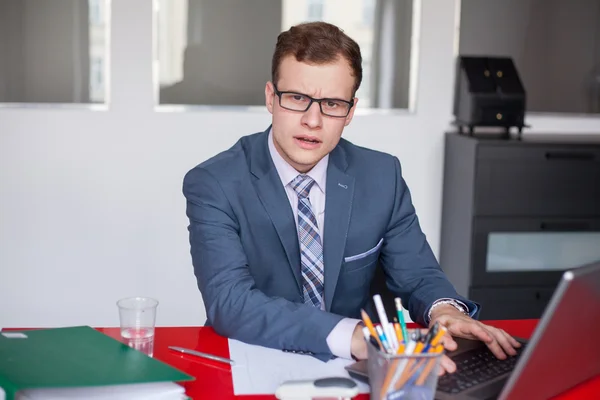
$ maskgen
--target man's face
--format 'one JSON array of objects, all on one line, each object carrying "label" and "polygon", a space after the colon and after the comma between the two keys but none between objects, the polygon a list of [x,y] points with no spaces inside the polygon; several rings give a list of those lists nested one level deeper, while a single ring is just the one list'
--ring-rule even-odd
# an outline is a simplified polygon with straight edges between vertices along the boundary
[{"label": "man's face", "polygon": [[[272,116],[272,129],[274,144],[277,150],[284,159],[299,172],[307,172],[315,166],[321,159],[335,148],[339,141],[343,130],[350,122],[353,116],[357,100],[346,117],[331,117],[322,114],[318,103],[314,102],[306,112],[292,111],[281,107],[272,82],[268,82],[265,89],[266,105]],[[279,67],[279,81],[275,83],[280,92],[296,92],[316,98],[328,98],[350,101],[352,97],[355,80],[348,62],[342,57],[330,64],[314,65],[296,61],[295,56],[287,56],[282,61]]]}]

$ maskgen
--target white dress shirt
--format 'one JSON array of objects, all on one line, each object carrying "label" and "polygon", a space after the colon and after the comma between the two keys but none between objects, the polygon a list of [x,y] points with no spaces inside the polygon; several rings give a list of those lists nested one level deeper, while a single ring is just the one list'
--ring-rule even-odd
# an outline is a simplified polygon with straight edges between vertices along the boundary
[{"label": "white dress shirt", "polygon": [[[329,155],[327,155],[317,163],[306,175],[310,176],[315,182],[309,193],[309,198],[312,210],[317,220],[319,234],[324,248],[325,245],[323,241],[327,170]],[[357,324],[361,320],[349,318],[344,318],[335,326],[326,339],[329,348],[332,354],[341,358],[351,359],[351,341],[354,330]],[[274,145],[271,131],[270,130],[268,142],[270,154],[283,185],[292,209],[295,221],[297,226],[298,200],[298,196],[290,184],[300,173],[284,160],[277,150]],[[325,309],[324,298],[320,308]],[[326,264],[323,268],[327,268]]]}]

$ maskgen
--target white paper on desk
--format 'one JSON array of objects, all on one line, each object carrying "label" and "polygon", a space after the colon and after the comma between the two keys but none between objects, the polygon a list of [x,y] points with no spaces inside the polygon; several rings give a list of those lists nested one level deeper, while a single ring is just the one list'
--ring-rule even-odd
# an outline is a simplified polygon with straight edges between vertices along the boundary
[{"label": "white paper on desk", "polygon": [[[236,362],[232,369],[234,395],[273,394],[284,381],[316,379],[330,377],[350,377],[344,367],[354,362],[339,358],[325,362],[320,361],[312,356],[289,353],[278,350],[243,343],[229,338],[229,346],[230,358]],[[369,385],[355,380],[359,386],[360,393],[369,393]]]}]

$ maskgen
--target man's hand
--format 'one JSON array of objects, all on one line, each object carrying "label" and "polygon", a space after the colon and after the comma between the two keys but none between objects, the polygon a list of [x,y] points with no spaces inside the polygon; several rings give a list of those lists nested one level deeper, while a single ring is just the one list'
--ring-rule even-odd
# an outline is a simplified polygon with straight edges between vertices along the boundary
[{"label": "man's hand", "polygon": [[[451,336],[483,341],[497,358],[502,359],[516,355],[516,348],[521,347],[521,344],[503,330],[479,322],[464,314],[451,305],[442,304],[438,306],[432,311],[430,324],[430,328],[437,322],[448,329],[448,333],[442,339],[445,349],[449,351],[456,350],[458,346]],[[441,362],[441,374],[448,372],[453,373],[456,369],[456,365],[448,356],[444,356]]]},{"label": "man's hand", "polygon": [[364,325],[362,323],[358,323],[355,328],[352,336],[351,343],[351,354],[355,359],[360,360],[367,359],[368,357],[367,343],[366,343],[362,329]]}]

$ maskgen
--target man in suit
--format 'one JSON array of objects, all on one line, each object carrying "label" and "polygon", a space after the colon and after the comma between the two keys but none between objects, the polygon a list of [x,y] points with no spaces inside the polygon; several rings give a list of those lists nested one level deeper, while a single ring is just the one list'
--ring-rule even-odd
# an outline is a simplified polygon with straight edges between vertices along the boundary
[{"label": "man in suit", "polygon": [[[366,345],[361,331],[360,312],[370,302],[369,290],[376,268],[383,268],[389,289],[401,299],[414,321],[430,326],[437,321],[446,326],[452,335],[483,340],[498,357],[515,354],[516,341],[504,332],[476,321],[478,306],[458,294],[442,272],[421,229],[397,158],[387,154],[359,147],[341,138],[342,130],[351,122],[358,100],[355,95],[362,78],[360,49],[354,41],[333,25],[317,22],[295,26],[279,35],[272,62],[272,81],[265,86],[266,106],[272,116],[272,124],[266,131],[243,137],[232,147],[192,169],[185,177],[183,190],[186,197],[192,260],[210,325],[220,334],[246,342],[289,351],[311,354],[323,360],[334,357],[366,359]],[[453,371],[455,366],[448,357],[442,363],[445,370]],[[444,344],[451,351],[457,344],[449,337]]]}]

